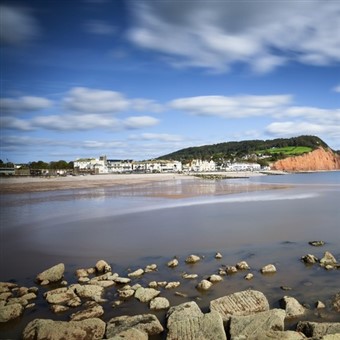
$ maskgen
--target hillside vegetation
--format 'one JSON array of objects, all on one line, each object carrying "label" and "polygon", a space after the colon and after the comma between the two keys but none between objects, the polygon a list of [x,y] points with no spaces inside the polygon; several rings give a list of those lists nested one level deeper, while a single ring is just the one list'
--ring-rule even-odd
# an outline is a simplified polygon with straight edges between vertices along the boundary
[{"label": "hillside vegetation", "polygon": [[286,139],[281,138],[270,140],[249,140],[236,142],[234,141],[210,145],[206,145],[197,147],[189,147],[160,157],[157,159],[170,159],[184,162],[196,159],[220,161],[239,161],[237,160],[255,161],[261,163],[271,162],[288,157],[299,155],[310,152],[321,147],[328,148],[327,144],[318,137],[314,136],[300,136]]}]

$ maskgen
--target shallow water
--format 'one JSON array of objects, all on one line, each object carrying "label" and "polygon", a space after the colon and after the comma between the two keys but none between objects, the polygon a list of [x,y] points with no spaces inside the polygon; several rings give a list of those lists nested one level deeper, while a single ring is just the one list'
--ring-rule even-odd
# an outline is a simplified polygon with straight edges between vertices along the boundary
[{"label": "shallow water", "polygon": [[[340,200],[340,173],[329,173],[257,177],[252,179],[213,181],[179,181],[110,188],[7,195],[1,196],[1,280],[15,280],[20,284],[31,286],[37,273],[59,262],[64,262],[67,268],[66,277],[69,283],[75,282],[74,272],[76,268],[93,266],[100,258],[106,259],[121,276],[126,276],[129,268],[133,270],[155,262],[159,268],[158,272],[144,275],[138,282],[145,284],[153,280],[181,281],[181,286],[177,290],[188,294],[188,300],[195,299],[204,311],[208,310],[210,300],[242,289],[253,288],[262,291],[268,298],[272,307],[277,306],[279,299],[285,295],[291,295],[312,306],[318,299],[328,303],[328,308],[323,313],[328,320],[340,321],[339,315],[332,312],[329,306],[329,299],[340,290],[340,271],[327,271],[317,266],[307,267],[298,259],[309,252],[321,258],[325,250],[330,251],[340,260],[339,204]],[[245,273],[228,276],[206,293],[198,292],[195,287],[199,280],[216,272],[221,265],[233,265],[242,260],[247,260],[255,277],[250,281],[243,280]],[[37,308],[26,312],[23,318],[0,328],[6,337],[16,337],[31,318],[42,317],[57,319],[68,319],[68,314],[52,315],[44,300],[40,297]],[[106,289],[110,303],[106,304],[105,322],[115,315],[150,313],[148,306],[131,299],[115,310],[110,307],[115,297],[115,288]],[[192,252],[205,257],[201,262],[193,266],[184,265],[184,258]],[[259,273],[259,268],[269,263],[274,263],[279,271],[275,275],[264,276]],[[162,291],[161,296],[169,297],[172,305],[182,303],[186,299],[174,296],[174,291]],[[198,280],[186,281],[180,278],[183,271],[200,274]],[[174,269],[166,268],[166,262],[174,256],[179,257],[181,265]],[[312,240],[325,240],[327,245],[319,248],[311,247],[307,242]],[[222,260],[213,259],[216,250],[224,255]],[[292,287],[293,291],[285,292],[279,288],[283,285]],[[312,307],[309,318],[319,319]],[[184,194],[198,192],[201,196],[188,197]],[[263,183],[265,191],[252,191]],[[155,314],[164,321],[164,312]],[[162,192],[170,193],[165,197],[159,197]],[[279,184],[273,190],[272,183]],[[238,193],[241,187],[246,192]]]}]

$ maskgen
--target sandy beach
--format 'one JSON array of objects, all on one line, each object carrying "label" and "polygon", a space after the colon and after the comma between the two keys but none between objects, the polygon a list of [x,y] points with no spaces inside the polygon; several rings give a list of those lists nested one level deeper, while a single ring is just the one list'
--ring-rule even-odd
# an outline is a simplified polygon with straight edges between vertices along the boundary
[{"label": "sandy beach", "polygon": [[[4,177],[0,178],[0,192],[4,194],[11,193],[38,192],[44,191],[63,190],[101,188],[113,187],[119,185],[129,186],[130,185],[139,185],[157,182],[161,182],[179,180],[191,180],[196,178],[193,174],[191,175],[171,173],[163,173],[161,174],[114,174],[92,175],[78,176],[56,177]],[[264,174],[257,172],[223,172],[219,173],[212,173],[215,175],[219,175],[230,178],[247,178],[253,176],[260,176]]]}]

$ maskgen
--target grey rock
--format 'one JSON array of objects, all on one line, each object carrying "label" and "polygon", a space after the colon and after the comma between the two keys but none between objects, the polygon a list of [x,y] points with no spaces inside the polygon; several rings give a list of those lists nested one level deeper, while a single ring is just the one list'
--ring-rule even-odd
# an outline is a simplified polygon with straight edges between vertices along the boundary
[{"label": "grey rock", "polygon": [[65,265],[62,263],[60,263],[44,271],[37,275],[36,280],[40,283],[45,281],[52,282],[56,282],[62,279],[65,269]]},{"label": "grey rock", "polygon": [[13,304],[1,306],[0,309],[0,322],[2,323],[7,322],[11,320],[15,319],[22,315],[24,308],[21,303],[13,303]]},{"label": "grey rock", "polygon": [[105,322],[97,318],[93,318],[80,321],[71,321],[67,322],[63,321],[55,321],[47,319],[36,319],[30,322],[23,331],[23,340],[47,340],[70,339],[98,340],[103,338],[105,333]]},{"label": "grey rock", "polygon": [[192,340],[227,340],[226,335],[224,330],[222,318],[217,312],[214,312],[203,314],[198,305],[194,302],[187,302],[175,307],[171,307],[167,315],[167,326],[168,330],[167,340],[189,339]]},{"label": "grey rock", "polygon": [[130,329],[134,328],[147,334],[150,336],[160,334],[164,330],[162,326],[156,316],[151,314],[144,314],[146,315],[125,316],[121,316],[113,318],[107,323],[106,334],[106,338],[111,338],[121,333]]},{"label": "grey rock", "polygon": [[300,316],[304,314],[306,310],[295,298],[287,296],[284,296],[280,301],[280,303],[285,310],[286,312],[286,317],[288,318],[292,318]]},{"label": "grey rock", "polygon": [[257,291],[253,290],[244,290],[246,291],[239,292],[222,297],[211,301],[210,306],[211,311],[215,311],[219,313],[224,321],[228,321],[231,316],[238,316],[247,315],[255,313],[269,310],[269,304],[267,299],[262,292]]},{"label": "grey rock", "polygon": [[160,291],[158,291],[152,288],[145,288],[141,287],[135,291],[135,298],[142,302],[148,302],[160,294]]},{"label": "grey rock", "polygon": [[258,338],[267,332],[272,331],[283,331],[284,327],[285,311],[281,309],[275,309],[267,311],[261,312],[252,315],[242,316],[232,316],[230,320],[230,330],[231,340],[233,340],[242,337],[249,339]]},{"label": "grey rock", "polygon": [[97,318],[103,315],[104,314],[104,310],[102,306],[101,306],[95,302],[91,301],[84,303],[84,306],[86,308],[70,315],[71,320],[76,321],[85,320],[83,319]]},{"label": "grey rock", "polygon": [[170,303],[169,303],[168,299],[167,299],[163,297],[157,297],[150,301],[150,309],[155,310],[159,310],[166,309],[170,307]]},{"label": "grey rock", "polygon": [[322,337],[326,335],[340,333],[340,323],[331,323],[323,322],[323,323],[304,321],[300,321],[297,325],[297,331],[304,333],[307,337],[311,337],[318,338]]}]

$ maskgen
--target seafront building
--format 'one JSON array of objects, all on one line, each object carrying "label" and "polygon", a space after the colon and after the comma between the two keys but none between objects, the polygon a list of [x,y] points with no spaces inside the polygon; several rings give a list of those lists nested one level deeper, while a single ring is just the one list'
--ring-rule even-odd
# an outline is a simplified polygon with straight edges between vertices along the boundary
[{"label": "seafront building", "polygon": [[206,160],[196,159],[186,163],[183,163],[179,161],[162,160],[135,161],[127,159],[125,160],[109,159],[105,156],[100,156],[98,159],[94,158],[85,158],[74,160],[74,172],[77,174],[84,174],[88,173],[95,174],[122,173],[167,173],[190,172],[203,172],[226,171],[260,171],[261,167],[259,164],[246,162],[242,163],[227,163],[222,165],[218,165],[212,160],[208,161]]}]

